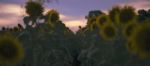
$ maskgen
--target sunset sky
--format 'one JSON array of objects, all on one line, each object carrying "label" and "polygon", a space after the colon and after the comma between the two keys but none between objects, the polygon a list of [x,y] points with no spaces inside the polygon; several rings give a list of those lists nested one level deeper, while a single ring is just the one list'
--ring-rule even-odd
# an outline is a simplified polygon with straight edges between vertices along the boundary
[{"label": "sunset sky", "polygon": [[[122,5],[120,6],[126,5],[130,5],[134,7],[138,10],[139,9],[146,9],[150,8],[150,0],[58,0],[58,2],[56,1],[51,2],[53,3],[45,3],[44,6],[46,8],[45,11],[46,11],[50,9],[56,9],[60,14],[61,19],[65,24],[67,26],[72,30],[75,31],[78,29],[78,26],[85,26],[86,24],[85,16],[89,14],[87,13],[91,10],[99,10],[103,11],[107,13],[107,11],[109,11],[113,6],[118,5]],[[23,20],[22,22],[23,17],[25,14],[24,10],[26,10],[22,7],[24,7],[25,3],[27,0],[0,0],[0,27],[4,26],[8,27],[12,27],[19,23],[23,24]]]}]

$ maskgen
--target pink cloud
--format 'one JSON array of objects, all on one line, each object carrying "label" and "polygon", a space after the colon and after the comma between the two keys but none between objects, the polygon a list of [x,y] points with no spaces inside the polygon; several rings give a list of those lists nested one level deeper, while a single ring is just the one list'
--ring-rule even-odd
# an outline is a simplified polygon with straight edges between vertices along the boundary
[{"label": "pink cloud", "polygon": [[65,22],[66,26],[73,27],[82,26],[82,27],[86,25],[84,22],[86,21],[82,20],[78,19],[80,20],[72,20]]},{"label": "pink cloud", "polygon": [[0,13],[0,26],[2,27],[3,26],[7,26],[12,27],[19,23],[23,23],[21,21],[22,16],[21,18],[22,14],[23,15],[22,11],[23,13],[22,9],[23,10],[20,6],[21,5],[14,4],[0,3],[0,10],[1,8]]},{"label": "pink cloud", "polygon": [[150,9],[150,1],[148,0],[133,0],[133,1],[128,3],[124,3],[120,4],[121,6],[128,5],[132,6],[136,8],[136,10],[143,9],[147,9],[145,10]]},{"label": "pink cloud", "polygon": [[78,29],[79,26],[84,27],[86,24],[86,20],[84,19],[77,19],[75,20],[65,21],[64,24],[70,28],[73,32],[76,32],[79,28]]}]

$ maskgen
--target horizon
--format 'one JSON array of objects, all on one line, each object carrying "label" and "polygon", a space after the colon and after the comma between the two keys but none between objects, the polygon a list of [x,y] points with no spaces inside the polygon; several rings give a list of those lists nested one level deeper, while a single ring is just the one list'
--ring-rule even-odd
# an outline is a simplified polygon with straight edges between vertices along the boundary
[{"label": "horizon", "polygon": [[[95,1],[88,0],[84,1],[86,0],[79,1],[81,0],[67,1],[69,0],[59,0],[59,2],[45,3],[44,4],[45,12],[51,9],[53,9],[57,10],[60,14],[60,20],[68,27],[74,32],[78,30],[78,26],[80,26],[84,27],[86,25],[86,21],[85,16],[89,14],[87,13],[92,10],[100,10],[106,13],[114,6],[118,5],[121,6],[128,5],[133,7],[137,10],[142,9],[149,9],[150,5],[150,1],[148,0],[131,0],[133,1],[128,0],[124,1],[118,0],[110,0],[112,1],[106,0],[93,0]],[[27,15],[25,13],[25,9],[23,8],[25,4],[26,0],[10,0],[12,1],[6,0],[1,0],[0,3],[0,9],[1,7],[0,16],[0,27],[4,27],[2,26],[8,27],[12,27],[18,24],[18,23],[23,24],[23,20],[22,22],[23,16]],[[107,4],[109,5],[106,5]]]}]

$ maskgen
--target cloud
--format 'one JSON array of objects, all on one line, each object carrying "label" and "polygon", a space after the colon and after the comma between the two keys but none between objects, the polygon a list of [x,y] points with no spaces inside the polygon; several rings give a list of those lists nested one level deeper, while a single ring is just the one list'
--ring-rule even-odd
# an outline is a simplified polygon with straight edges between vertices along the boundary
[{"label": "cloud", "polygon": [[76,32],[79,28],[78,29],[79,26],[83,27],[86,26],[86,19],[84,17],[80,16],[72,16],[60,14],[60,20],[62,20],[64,24],[68,27],[74,32]]},{"label": "cloud", "polygon": [[132,6],[136,8],[136,10],[143,9],[147,9],[145,10],[150,9],[150,0],[134,0],[128,3],[124,3],[120,4],[122,6],[127,5]]},{"label": "cloud", "polygon": [[85,26],[87,24],[83,23],[86,21],[82,20],[72,20],[65,22],[66,26],[73,27],[81,26]]},{"label": "cloud", "polygon": [[76,32],[79,28],[78,29],[79,26],[84,27],[86,25],[86,21],[83,19],[75,19],[77,20],[64,21],[64,24],[70,28],[73,32]]},{"label": "cloud", "polygon": [[76,32],[79,28],[78,29],[79,26],[83,27],[86,26],[86,19],[84,17],[78,16],[73,16],[65,15],[61,14],[60,16],[60,20],[62,20],[64,24],[68,27],[74,32]]},{"label": "cloud", "polygon": [[21,17],[23,13],[22,12],[23,9],[19,6],[21,5],[14,4],[0,3],[0,10],[1,8],[0,13],[0,26],[2,27],[3,26],[7,26],[11,27],[17,25],[15,24],[21,23]]}]

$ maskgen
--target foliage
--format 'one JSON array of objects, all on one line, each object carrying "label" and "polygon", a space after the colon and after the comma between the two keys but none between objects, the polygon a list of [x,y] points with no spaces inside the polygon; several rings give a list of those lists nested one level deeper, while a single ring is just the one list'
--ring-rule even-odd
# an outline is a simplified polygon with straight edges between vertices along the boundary
[{"label": "foliage", "polygon": [[136,15],[134,10],[136,10],[134,8],[129,6],[126,6],[122,8],[120,13],[119,16],[120,23],[125,23],[130,21],[134,19]]},{"label": "foliage", "polygon": [[44,10],[43,6],[40,4],[36,2],[30,1],[28,3],[27,1],[25,8],[26,8],[26,12],[31,18],[34,23],[38,17],[41,16]]},{"label": "foliage", "polygon": [[87,17],[86,15],[86,19],[88,19],[87,24],[88,25],[89,25],[94,22],[95,22],[97,17],[100,15],[104,14],[102,11],[98,10],[93,10],[95,11],[90,11],[88,15]]},{"label": "foliage", "polygon": [[[96,16],[96,21],[88,20],[88,25],[87,25],[79,30],[76,35],[79,36],[82,43],[81,43],[84,48],[82,48],[80,56],[80,61],[83,62],[81,65],[86,66],[121,66],[126,65],[130,66],[145,65],[149,65],[148,61],[150,56],[149,53],[142,49],[148,47],[149,42],[145,40],[148,40],[149,36],[148,37],[149,30],[144,31],[142,35],[141,36],[142,31],[139,31],[139,30],[138,26],[142,26],[143,23],[147,23],[147,27],[148,25],[149,20],[143,19],[143,21],[141,24],[140,21],[136,18],[140,18],[139,17],[134,10],[134,8],[129,6],[121,7],[118,6],[113,8],[110,10],[108,15],[104,14],[97,17]],[[99,27],[95,29],[88,29],[92,27],[92,28],[94,27]],[[93,19],[93,17],[89,17],[88,19]],[[102,20],[102,16],[104,20],[100,21],[101,18]],[[136,45],[138,44],[141,43],[140,46]],[[143,47],[141,47],[141,45],[146,45]],[[135,43],[135,42],[139,42],[139,43]],[[102,22],[105,21],[105,23]],[[96,25],[96,26],[93,25],[97,24]],[[143,28],[144,30],[144,25]],[[133,38],[134,35],[134,40]],[[141,59],[142,58],[144,59]],[[131,62],[128,62],[129,61]]]},{"label": "foliage", "polygon": [[146,11],[147,10],[141,9],[139,10],[138,11],[138,19],[141,23],[142,22],[149,19],[150,17],[150,9]]},{"label": "foliage", "polygon": [[145,23],[141,25],[135,28],[137,29],[133,32],[133,36],[132,34],[130,39],[129,39],[131,43],[131,44],[130,47],[131,45],[131,50],[129,51],[132,51],[137,54],[142,58],[144,58],[148,56],[150,56],[149,47],[149,42],[150,36],[149,38],[150,32],[150,23]]}]

